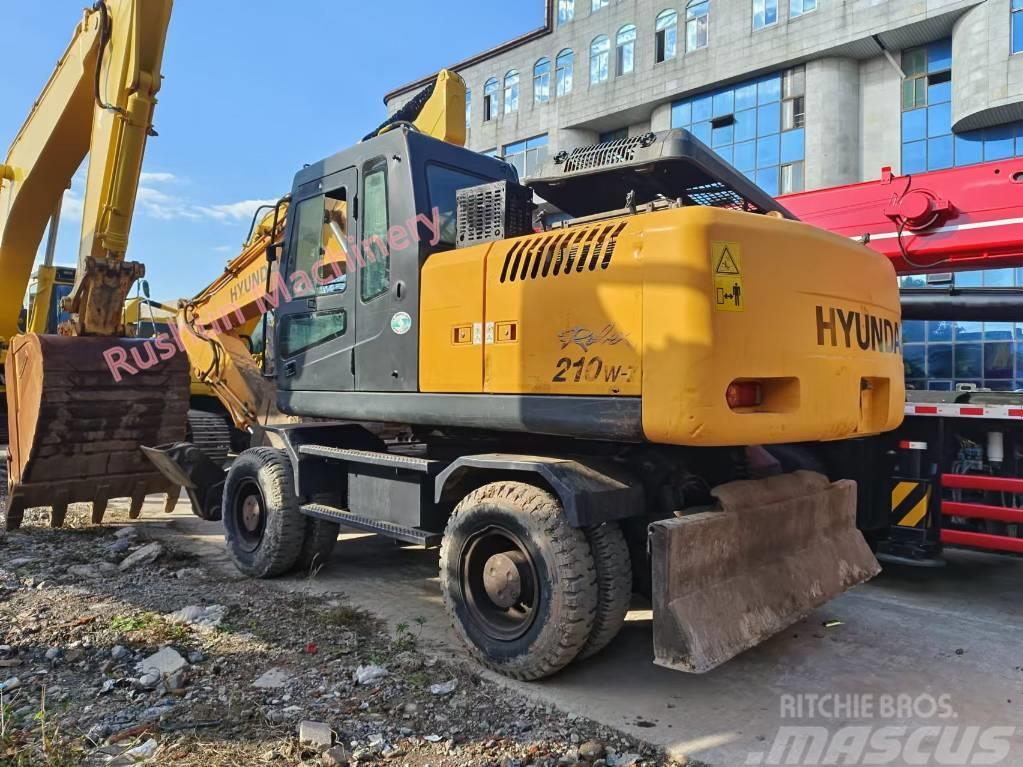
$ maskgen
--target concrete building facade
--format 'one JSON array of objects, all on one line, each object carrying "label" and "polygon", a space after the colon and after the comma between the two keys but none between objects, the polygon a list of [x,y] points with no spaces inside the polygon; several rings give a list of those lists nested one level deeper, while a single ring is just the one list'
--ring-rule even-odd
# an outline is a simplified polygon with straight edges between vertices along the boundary
[{"label": "concrete building facade", "polygon": [[[580,145],[684,126],[772,195],[876,179],[885,165],[900,173],[916,173],[1023,155],[1023,54],[1023,0],[547,0],[545,26],[452,66],[467,82],[467,145],[474,150],[505,156],[526,177],[535,173],[546,157]],[[907,376],[918,384],[940,388],[973,381],[994,388],[1023,388],[1023,325],[920,323],[906,326]],[[1023,285],[1023,275],[1012,269],[958,275],[958,284]],[[433,79],[431,75],[386,94],[385,102],[392,113]]]}]

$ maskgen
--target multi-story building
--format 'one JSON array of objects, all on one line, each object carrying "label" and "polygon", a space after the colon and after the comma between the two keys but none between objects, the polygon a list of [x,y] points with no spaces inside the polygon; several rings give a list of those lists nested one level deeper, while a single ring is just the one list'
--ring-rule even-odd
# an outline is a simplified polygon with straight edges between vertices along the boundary
[{"label": "multi-story building", "polygon": [[[549,154],[582,145],[676,127],[687,128],[769,193],[780,194],[877,178],[884,165],[902,173],[915,173],[1023,155],[1023,54],[1023,0],[547,0],[545,26],[452,66],[467,83],[466,117],[470,149],[505,156],[526,177],[534,174]],[[931,323],[907,323],[904,329],[908,379],[915,385],[949,389],[955,382],[972,382],[996,388],[1023,388],[1023,323]],[[957,274],[958,285],[1023,285],[1022,269]],[[391,113],[431,80],[429,76],[385,95]]]}]

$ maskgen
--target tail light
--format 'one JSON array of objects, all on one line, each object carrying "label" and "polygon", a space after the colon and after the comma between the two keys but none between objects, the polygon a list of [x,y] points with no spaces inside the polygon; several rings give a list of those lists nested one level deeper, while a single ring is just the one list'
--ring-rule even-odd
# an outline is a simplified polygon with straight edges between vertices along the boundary
[{"label": "tail light", "polygon": [[728,406],[732,409],[751,408],[760,406],[763,401],[763,391],[760,382],[754,381],[734,381],[726,388],[726,399]]}]

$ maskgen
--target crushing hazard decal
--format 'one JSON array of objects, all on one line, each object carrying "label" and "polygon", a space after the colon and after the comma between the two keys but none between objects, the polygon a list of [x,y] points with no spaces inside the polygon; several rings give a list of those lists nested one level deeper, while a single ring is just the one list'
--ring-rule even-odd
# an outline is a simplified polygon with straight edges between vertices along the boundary
[{"label": "crushing hazard decal", "polygon": [[711,243],[711,261],[713,272],[715,309],[719,311],[736,312],[744,312],[745,302],[741,262],[741,245],[736,242],[717,241]]}]

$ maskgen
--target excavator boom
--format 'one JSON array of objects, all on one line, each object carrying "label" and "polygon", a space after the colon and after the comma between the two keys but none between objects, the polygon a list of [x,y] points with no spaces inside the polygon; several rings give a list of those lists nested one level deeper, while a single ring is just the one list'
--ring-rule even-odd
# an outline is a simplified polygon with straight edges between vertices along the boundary
[{"label": "excavator boom", "polygon": [[[152,469],[139,449],[140,444],[179,439],[184,435],[188,402],[187,366],[182,358],[147,358],[141,341],[124,339],[123,306],[132,284],[146,273],[141,263],[126,261],[125,255],[147,138],[154,134],[152,121],[172,0],[100,0],[83,16],[68,47],[0,167],[0,344],[6,351],[5,371],[9,427],[7,528],[19,526],[25,507],[52,506],[52,524],[60,524],[68,503],[93,501],[93,520],[100,520],[108,499],[128,496],[136,514],[146,493],[166,491],[175,500],[178,490]],[[62,307],[72,315],[60,328],[61,336],[34,334],[15,336],[18,309],[45,226],[86,155],[89,160],[76,282]],[[120,378],[112,373],[108,360],[121,353],[140,360],[138,375]]]}]

